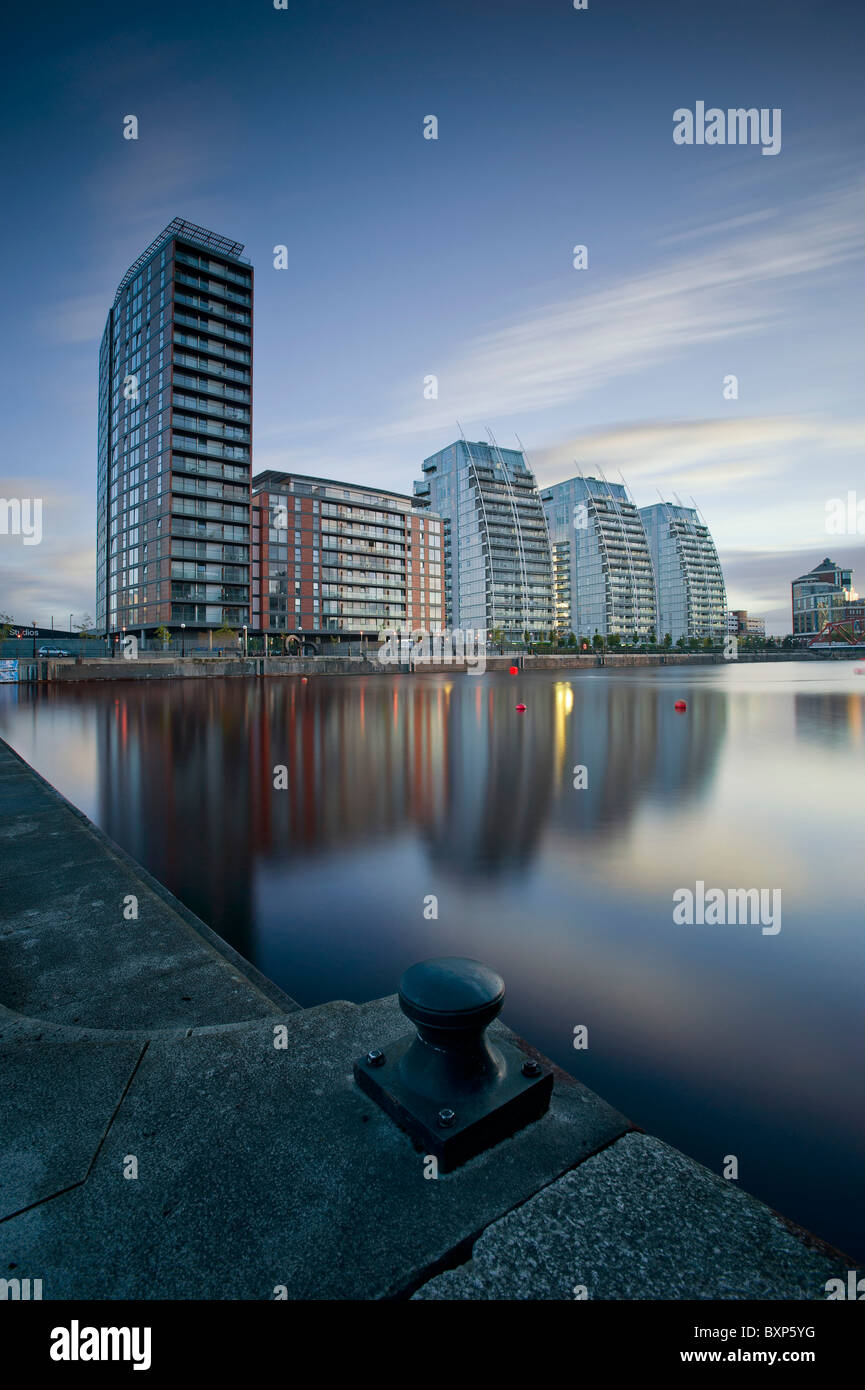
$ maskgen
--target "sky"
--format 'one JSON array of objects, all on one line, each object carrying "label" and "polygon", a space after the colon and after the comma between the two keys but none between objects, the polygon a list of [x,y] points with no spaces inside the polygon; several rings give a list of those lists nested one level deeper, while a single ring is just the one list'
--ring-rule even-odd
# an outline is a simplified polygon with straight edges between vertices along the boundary
[{"label": "sky", "polygon": [[[719,546],[730,604],[766,618],[769,631],[790,631],[790,580],[830,554],[865,591],[865,533],[827,534],[827,503],[853,492],[862,500],[865,129],[861,81],[865,19],[856,0],[727,0],[726,4],[597,0],[576,11],[571,0],[284,0],[154,0],[144,8],[96,2],[81,9],[52,1],[11,15],[2,103],[6,209],[1,228],[5,321],[0,347],[4,426],[0,497],[42,498],[42,543],[0,533],[0,613],[56,627],[95,609],[96,404],[98,344],[117,284],[128,265],[176,215],[242,242],[256,269],[253,470],[288,469],[411,492],[423,459],[460,435],[524,447],[542,485],[594,470],[627,483],[638,505],[675,497],[698,504]],[[674,144],[674,111],[705,107],[781,109],[781,147]],[[123,139],[123,118],[137,115],[139,139]],[[426,116],[437,116],[438,139],[423,138]],[[288,268],[273,267],[277,245],[288,246]],[[574,269],[574,246],[587,247],[587,268]],[[425,399],[424,378],[438,378],[438,399]],[[725,377],[737,377],[738,398],[724,398]]]}]

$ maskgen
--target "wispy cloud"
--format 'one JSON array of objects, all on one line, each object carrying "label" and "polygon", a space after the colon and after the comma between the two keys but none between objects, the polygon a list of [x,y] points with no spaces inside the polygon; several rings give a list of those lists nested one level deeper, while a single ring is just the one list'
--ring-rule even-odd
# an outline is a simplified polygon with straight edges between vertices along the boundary
[{"label": "wispy cloud", "polygon": [[774,479],[796,467],[802,449],[857,453],[865,436],[865,420],[845,421],[830,420],[814,415],[773,416],[638,422],[576,434],[547,447],[532,451],[532,461],[539,479],[544,485],[574,473],[574,461],[587,472],[597,468],[623,472],[629,483],[671,487],[699,486],[702,491],[722,492],[748,483],[752,493],[759,481]]},{"label": "wispy cloud", "polygon": [[817,274],[848,263],[865,252],[865,181],[859,180],[827,195],[801,202],[781,224],[751,223],[742,235],[625,279],[614,288],[591,290],[589,278],[574,273],[580,287],[568,300],[545,306],[476,338],[460,358],[440,364],[440,401],[419,403],[418,409],[375,432],[376,438],[408,437],[429,432],[440,421],[451,429],[454,418],[475,422],[548,409],[574,401],[615,380],[673,360],[696,346],[756,334],[783,320],[786,308],[778,290],[792,280],[807,277],[810,286]]}]

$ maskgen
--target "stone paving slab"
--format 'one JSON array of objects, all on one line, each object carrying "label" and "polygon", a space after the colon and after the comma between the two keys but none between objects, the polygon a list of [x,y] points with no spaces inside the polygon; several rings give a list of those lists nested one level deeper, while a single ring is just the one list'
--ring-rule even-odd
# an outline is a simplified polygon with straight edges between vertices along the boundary
[{"label": "stone paving slab", "polygon": [[[284,1013],[298,1007],[118,847],[0,740],[0,1004],[25,1017],[90,1029],[154,1032],[242,1022]],[[138,920],[124,919],[123,904],[130,893],[138,899]]]},{"label": "stone paving slab", "polygon": [[[339,1002],[285,1016],[286,1048],[274,1047],[274,1020],[233,1030],[151,1041],[85,1184],[0,1225],[0,1271],[13,1262],[20,1277],[42,1277],[44,1298],[114,1298],[270,1299],[282,1284],[291,1299],[373,1299],[406,1294],[472,1242],[484,1227],[628,1128],[628,1121],[580,1084],[560,1074],[547,1116],[454,1172],[435,1179],[424,1177],[424,1157],[386,1115],[360,1091],[352,1075],[352,1061],[372,1046],[405,1033],[406,1022],[394,998],[361,1006]],[[124,1160],[130,1153],[138,1158],[138,1180],[123,1179]],[[490,1032],[514,1038],[497,1022]]]},{"label": "stone paving slab", "polygon": [[794,1231],[765,1205],[656,1138],[630,1132],[485,1230],[475,1245],[470,1261],[431,1280],[413,1295],[418,1300],[575,1300],[580,1285],[587,1290],[581,1297],[598,1300],[826,1300],[826,1280],[847,1275],[846,1258]]},{"label": "stone paving slab", "polygon": [[0,1220],[36,1202],[42,1201],[84,1180],[144,1048],[142,1043],[116,1042],[47,1041],[43,1039],[0,1048]]}]

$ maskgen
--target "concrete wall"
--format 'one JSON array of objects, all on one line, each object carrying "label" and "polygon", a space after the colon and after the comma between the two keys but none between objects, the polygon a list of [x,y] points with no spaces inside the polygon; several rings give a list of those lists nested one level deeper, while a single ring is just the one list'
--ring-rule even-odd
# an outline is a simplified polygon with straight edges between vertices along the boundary
[{"label": "concrete wall", "polygon": [[[206,677],[229,677],[409,674],[411,669],[405,664],[381,664],[375,658],[344,656],[241,658],[192,656],[184,658],[144,654],[136,661],[106,658],[94,660],[41,660],[36,663],[22,663],[22,680],[34,678],[25,674],[26,668],[38,667],[38,680],[61,681],[172,679]],[[488,655],[485,666],[488,671],[508,671],[513,664],[525,671],[540,670],[575,671],[595,668],[652,667],[660,665],[693,666],[726,664],[720,653],[608,654],[592,655]],[[825,659],[817,654],[800,652],[740,655],[738,663],[813,660]],[[440,674],[454,673],[467,669],[455,663],[417,665],[417,673]]]}]

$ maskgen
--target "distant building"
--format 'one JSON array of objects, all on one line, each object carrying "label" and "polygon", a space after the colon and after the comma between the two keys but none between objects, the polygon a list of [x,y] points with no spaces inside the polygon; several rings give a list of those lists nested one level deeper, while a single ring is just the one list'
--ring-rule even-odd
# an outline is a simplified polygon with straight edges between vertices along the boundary
[{"label": "distant building", "polygon": [[535,479],[521,451],[461,439],[426,459],[422,465],[424,477],[413,485],[417,505],[430,507],[442,520],[445,608],[445,625],[449,628],[521,636],[525,633],[550,634],[555,624],[552,559],[548,532]]},{"label": "distant building", "polygon": [[374,635],[386,629],[407,627],[431,632],[440,630],[443,623],[443,591],[440,517],[415,508],[412,497],[361,484],[268,470],[253,479],[253,627],[265,633]]},{"label": "distant building", "polygon": [[240,244],[177,217],[138,257],[121,278],[106,324],[99,355],[97,502],[97,628],[116,634],[124,627],[141,635],[160,626],[212,631],[226,625],[237,629],[249,619],[253,272]]},{"label": "distant building", "polygon": [[792,581],[792,612],[794,640],[809,641],[818,635],[828,623],[846,623],[856,619],[855,607],[858,597],[853,589],[852,570],[841,567],[827,557],[809,573]]},{"label": "distant building", "polygon": [[646,640],[656,625],[656,603],[653,573],[645,532],[638,511],[623,485],[589,477],[575,477],[544,489],[541,495],[553,548],[556,582],[556,622],[560,632],[573,632],[578,638],[619,634],[622,638]]},{"label": "distant building", "polygon": [[765,620],[763,619],[749,616],[747,610],[728,610],[726,614],[725,631],[729,634],[740,636],[750,635],[765,638]]},{"label": "distant building", "polygon": [[725,582],[717,552],[709,530],[695,509],[663,502],[639,509],[645,527],[655,578],[658,608],[658,634],[661,639],[669,633],[675,642],[682,638],[720,640],[727,630]]}]

